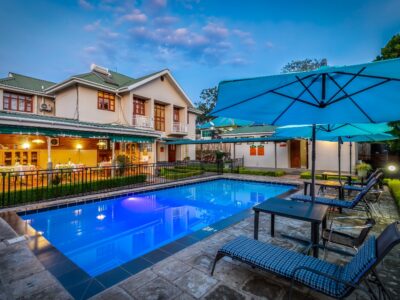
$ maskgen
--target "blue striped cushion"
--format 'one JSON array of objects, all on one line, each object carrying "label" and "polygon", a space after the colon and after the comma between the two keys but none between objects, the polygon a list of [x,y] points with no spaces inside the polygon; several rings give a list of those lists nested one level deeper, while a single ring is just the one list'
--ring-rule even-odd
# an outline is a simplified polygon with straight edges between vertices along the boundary
[{"label": "blue striped cushion", "polygon": [[[260,268],[270,272],[276,273],[284,277],[291,279],[296,268],[301,266],[305,266],[336,277],[340,277],[344,268],[319,259],[269,244],[264,243],[244,237],[238,237],[222,247],[219,251],[229,256],[254,265]],[[298,272],[294,275],[296,280],[314,289],[334,297],[341,297],[346,291],[346,287],[342,284],[340,284],[335,281],[308,271],[303,270]]]},{"label": "blue striped cushion", "polygon": [[[326,198],[320,197],[315,197],[315,203],[323,204],[331,206],[339,207],[344,208],[352,208],[354,204],[354,200],[352,201],[348,201],[337,199]],[[311,196],[305,195],[294,195],[290,198],[293,200],[301,201],[306,202],[312,202],[312,200]]]},{"label": "blue striped cushion", "polygon": [[353,258],[343,269],[343,274],[342,276],[344,280],[349,281],[354,283],[358,281],[364,274],[376,261],[376,241],[374,236],[371,236],[368,240],[364,242],[363,246],[360,248],[358,252]]}]

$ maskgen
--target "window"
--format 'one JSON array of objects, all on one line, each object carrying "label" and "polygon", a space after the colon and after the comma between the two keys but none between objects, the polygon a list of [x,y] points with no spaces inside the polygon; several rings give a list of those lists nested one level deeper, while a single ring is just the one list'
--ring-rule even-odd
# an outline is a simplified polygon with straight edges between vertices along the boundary
[{"label": "window", "polygon": [[98,109],[111,111],[115,111],[115,95],[107,92],[99,91],[98,92]]},{"label": "window", "polygon": [[4,92],[3,97],[3,109],[6,110],[16,111],[27,112],[32,112],[33,107],[32,102],[32,96],[25,95],[6,92]]},{"label": "window", "polygon": [[154,118],[155,124],[155,130],[161,131],[165,131],[165,106],[159,104],[155,104],[154,106],[155,110]]},{"label": "window", "polygon": [[179,108],[173,108],[173,122],[179,122]]},{"label": "window", "polygon": [[145,100],[135,97],[133,97],[133,114],[136,115],[145,115]]}]

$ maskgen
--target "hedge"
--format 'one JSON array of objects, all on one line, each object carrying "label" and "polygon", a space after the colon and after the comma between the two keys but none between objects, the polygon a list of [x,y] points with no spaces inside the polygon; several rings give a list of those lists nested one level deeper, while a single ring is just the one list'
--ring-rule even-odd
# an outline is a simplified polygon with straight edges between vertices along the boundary
[{"label": "hedge", "polygon": [[286,174],[285,172],[280,170],[274,171],[257,170],[253,169],[239,168],[239,174],[257,175],[264,176],[280,177],[285,175]]},{"label": "hedge", "polygon": [[386,181],[392,195],[399,209],[400,209],[400,180],[398,179],[387,179],[387,181]]},{"label": "hedge", "polygon": [[[4,194],[4,203],[0,203],[0,206],[6,207],[12,205],[33,202],[78,194],[88,192],[100,191],[104,189],[113,188],[146,182],[147,175],[143,174],[138,175],[93,181],[91,182],[81,182],[78,184],[71,185],[67,183],[65,184],[40,187],[24,190],[13,191]],[[0,193],[0,199],[3,200],[3,195]]]},{"label": "hedge", "polygon": [[164,178],[173,180],[185,178],[189,177],[196,176],[200,175],[204,173],[202,170],[194,170],[190,172],[184,171],[186,172],[169,172],[162,175]]},{"label": "hedge", "polygon": [[[311,172],[307,171],[300,173],[300,178],[303,179],[311,179]],[[336,180],[339,178],[336,176],[328,176],[327,180]],[[317,180],[322,180],[323,178],[321,174],[317,174],[316,177]],[[344,181],[348,180],[347,179],[347,177],[343,176],[340,178]],[[354,175],[353,180],[357,180],[357,177],[355,176]]]}]

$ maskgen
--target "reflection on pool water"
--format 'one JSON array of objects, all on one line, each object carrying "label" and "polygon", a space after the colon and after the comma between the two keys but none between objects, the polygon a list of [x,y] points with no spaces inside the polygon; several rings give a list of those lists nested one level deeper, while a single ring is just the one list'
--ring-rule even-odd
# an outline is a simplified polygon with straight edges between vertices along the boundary
[{"label": "reflection on pool water", "polygon": [[293,186],[224,179],[215,180],[136,194],[131,196],[65,208],[25,215],[21,217],[45,237],[50,243],[91,276],[96,276],[195,231],[203,228],[253,206],[257,203],[290,190]]}]

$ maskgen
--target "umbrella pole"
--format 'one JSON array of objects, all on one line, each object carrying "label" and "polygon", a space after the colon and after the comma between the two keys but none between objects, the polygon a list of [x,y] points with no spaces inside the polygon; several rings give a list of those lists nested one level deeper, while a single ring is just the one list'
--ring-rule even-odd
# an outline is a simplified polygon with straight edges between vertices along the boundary
[{"label": "umbrella pole", "polygon": [[277,144],[275,140],[274,142],[274,165],[276,171],[277,168]]},{"label": "umbrella pole", "polygon": [[314,204],[315,198],[315,170],[316,152],[316,126],[314,123],[312,126],[312,159],[311,178],[311,191],[310,189],[312,201]]},{"label": "umbrella pole", "polygon": [[349,159],[350,163],[349,168],[349,173],[352,174],[352,142],[350,142],[349,149],[350,153],[350,157]]},{"label": "umbrella pole", "polygon": [[339,180],[340,185],[341,183],[341,139],[339,136],[338,141],[338,168]]}]

